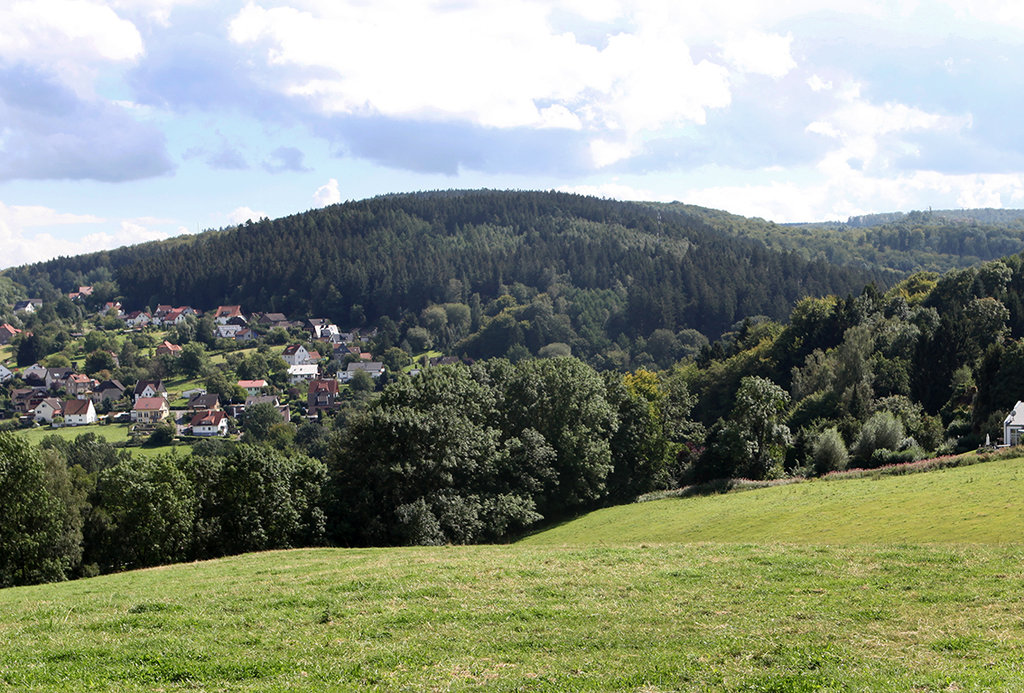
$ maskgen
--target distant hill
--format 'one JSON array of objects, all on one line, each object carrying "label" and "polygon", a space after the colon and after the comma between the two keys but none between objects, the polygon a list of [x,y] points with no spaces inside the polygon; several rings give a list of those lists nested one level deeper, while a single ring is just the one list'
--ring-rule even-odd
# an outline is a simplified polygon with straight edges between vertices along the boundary
[{"label": "distant hill", "polygon": [[704,219],[718,229],[737,237],[759,240],[771,249],[798,253],[805,259],[815,259],[882,272],[888,271],[906,274],[921,270],[941,272],[967,267],[1021,252],[1024,248],[1024,210],[981,209],[898,212],[851,217],[848,221],[799,224],[779,224],[676,203],[655,207],[689,213]]},{"label": "distant hill", "polygon": [[295,316],[324,315],[347,325],[372,324],[387,316],[397,323],[433,304],[453,302],[482,307],[508,293],[520,307],[546,294],[555,319],[538,343],[565,342],[597,348],[621,336],[645,336],[662,327],[673,332],[690,327],[714,338],[743,318],[759,315],[785,320],[796,300],[807,295],[858,293],[867,282],[890,283],[895,274],[864,267],[852,267],[782,249],[768,249],[755,238],[736,237],[712,210],[676,209],[550,192],[449,191],[433,193],[389,195],[203,234],[10,269],[3,273],[38,296],[48,291],[68,291],[97,275],[115,280],[127,309],[166,303],[209,308],[221,304],[241,304],[248,310],[281,311]]}]

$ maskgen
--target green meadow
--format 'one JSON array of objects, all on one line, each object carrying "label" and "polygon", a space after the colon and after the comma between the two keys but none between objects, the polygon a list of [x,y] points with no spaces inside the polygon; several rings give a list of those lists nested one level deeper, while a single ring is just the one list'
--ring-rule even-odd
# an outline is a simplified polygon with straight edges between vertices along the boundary
[{"label": "green meadow", "polygon": [[[15,691],[117,690],[634,691],[1024,691],[1024,545],[1017,543],[1024,525],[1018,501],[1023,460],[1005,460],[921,474],[799,484],[707,497],[669,499],[603,510],[510,545],[373,549],[310,549],[253,554],[48,585],[0,589],[0,686]],[[863,522],[874,523],[874,541]]]},{"label": "green meadow", "polygon": [[806,544],[1017,543],[1024,541],[1024,460],[1018,458],[901,476],[879,476],[838,480],[817,480],[719,495],[658,500],[603,509],[525,539],[524,544],[578,544],[668,543],[706,541],[786,542]]}]

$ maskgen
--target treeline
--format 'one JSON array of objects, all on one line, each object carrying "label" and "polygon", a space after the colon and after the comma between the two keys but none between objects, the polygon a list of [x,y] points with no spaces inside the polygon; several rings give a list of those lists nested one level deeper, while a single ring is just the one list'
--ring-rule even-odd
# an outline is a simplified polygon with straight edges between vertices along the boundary
[{"label": "treeline", "polygon": [[731,237],[695,214],[561,193],[475,191],[387,196],[339,205],[189,238],[59,260],[8,270],[5,274],[32,292],[68,291],[105,273],[118,285],[126,308],[140,309],[162,303],[200,307],[242,303],[248,311],[277,311],[293,315],[326,315],[349,326],[376,324],[386,316],[397,324],[431,305],[452,302],[485,304],[509,293],[557,295],[553,311],[567,318],[572,331],[588,340],[646,337],[655,329],[695,329],[714,338],[742,317],[760,314],[783,320],[796,300],[804,296],[857,291],[866,281],[886,279],[880,274],[769,250],[754,240]]},{"label": "treeline", "polygon": [[575,358],[553,358],[513,364],[506,360],[429,368],[414,378],[402,377],[360,410],[322,426],[311,421],[286,436],[248,432],[242,442],[211,440],[195,444],[190,455],[134,456],[88,433],[70,442],[51,435],[33,450],[13,433],[0,434],[0,586],[32,583],[250,551],[330,543],[337,545],[440,544],[499,540],[531,526],[675,483],[675,454],[693,401],[679,379],[663,384],[655,374],[601,375]]},{"label": "treeline", "polygon": [[1020,252],[1024,247],[1024,213],[1020,210],[971,210],[878,214],[852,218],[847,222],[778,225],[758,219],[750,219],[722,212],[673,203],[662,207],[683,211],[705,219],[716,227],[736,237],[759,240],[769,248],[782,252],[796,252],[806,259],[818,259],[842,265],[869,268],[878,272],[894,272],[904,276],[915,271],[945,272],[954,269],[967,267]]}]

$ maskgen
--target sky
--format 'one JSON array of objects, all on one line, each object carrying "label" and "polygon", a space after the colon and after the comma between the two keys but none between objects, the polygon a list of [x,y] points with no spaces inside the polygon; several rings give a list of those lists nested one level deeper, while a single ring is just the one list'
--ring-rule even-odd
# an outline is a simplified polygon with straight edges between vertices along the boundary
[{"label": "sky", "polygon": [[0,11],[0,268],[215,228],[393,192],[462,188],[562,190],[618,199],[680,201],[781,222],[840,220],[864,213],[974,207],[1024,208],[1024,121],[1019,114],[1024,83],[1024,3],[999,1],[797,0],[255,0],[246,3],[195,0],[3,0]]}]

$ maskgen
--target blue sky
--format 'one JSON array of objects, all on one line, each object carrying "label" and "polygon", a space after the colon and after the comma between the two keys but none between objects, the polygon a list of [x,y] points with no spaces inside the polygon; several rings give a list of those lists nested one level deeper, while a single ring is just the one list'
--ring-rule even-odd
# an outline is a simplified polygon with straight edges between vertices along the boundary
[{"label": "blue sky", "polygon": [[0,5],[0,263],[0,267],[241,223],[389,192],[452,188],[559,189],[622,199],[678,200],[783,222],[840,219],[869,212],[958,207],[1024,207],[1024,133],[1019,112],[1024,76],[1024,4],[991,0],[822,2],[551,0],[254,0],[250,2],[202,2],[195,0],[16,0]]}]

